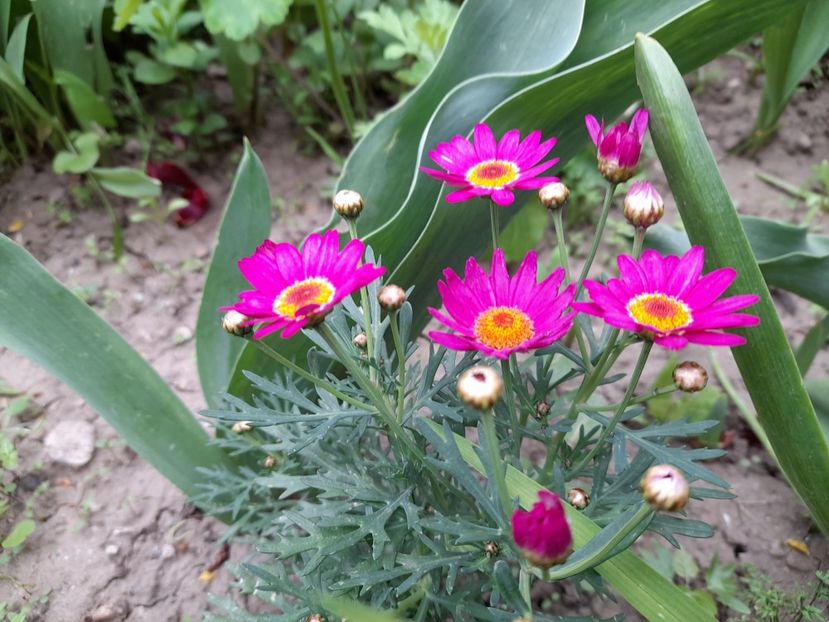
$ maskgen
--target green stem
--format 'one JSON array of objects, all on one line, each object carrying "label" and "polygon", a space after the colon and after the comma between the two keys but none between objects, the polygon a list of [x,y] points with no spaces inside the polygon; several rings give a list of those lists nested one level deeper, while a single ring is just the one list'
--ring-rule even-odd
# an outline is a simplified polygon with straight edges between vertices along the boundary
[{"label": "green stem", "polygon": [[343,401],[356,407],[370,412],[376,409],[370,405],[365,403],[342,392],[326,381],[314,375],[281,354],[260,340],[251,340],[252,343],[261,351],[281,365],[289,369],[299,376],[311,382],[322,389]]},{"label": "green stem", "polygon": [[489,457],[489,462],[491,463],[493,471],[492,476],[495,482],[498,496],[505,519],[508,521],[512,512],[512,503],[506,485],[504,466],[500,453],[498,440],[493,413],[491,409],[481,410],[481,419],[484,445]]},{"label": "green stem", "polygon": [[605,428],[590,451],[572,467],[571,472],[575,474],[579,472],[584,466],[590,462],[601,449],[606,441],[612,433],[628,406],[638,383],[648,357],[653,345],[652,341],[644,341],[642,347],[641,351],[624,396],[611,420]]},{"label": "green stem", "polygon": [[562,580],[585,571],[595,566],[597,561],[604,559],[635,529],[644,521],[652,516],[654,510],[647,504],[643,503],[632,517],[599,549],[591,555],[581,559],[578,563],[562,566],[557,572],[554,568],[545,578],[550,581]]},{"label": "green stem", "polygon": [[646,229],[641,227],[635,227],[634,233],[634,237],[633,248],[632,252],[634,259],[639,259],[642,251],[644,240],[646,233]]},{"label": "green stem", "polygon": [[389,403],[386,397],[372,381],[365,375],[360,367],[346,349],[334,332],[324,322],[316,327],[320,334],[355,381],[366,393],[374,405],[384,422],[389,428],[391,439],[401,443],[408,449],[412,457],[422,461],[422,452],[396,418],[394,409]]},{"label": "green stem", "polygon": [[398,322],[398,310],[390,311],[390,323],[392,335],[398,361],[398,381],[399,385],[398,390],[397,417],[399,421],[403,421],[406,380],[406,367],[405,352],[400,334]]},{"label": "green stem", "polygon": [[[676,384],[671,384],[671,385],[657,389],[637,398],[630,400],[628,406],[634,405],[646,402],[651,399],[673,393],[677,390]],[[599,412],[615,410],[620,404],[609,404],[611,405],[599,406],[589,406],[590,410]],[[587,404],[581,403],[578,408],[588,408]]]},{"label": "green stem", "polygon": [[499,219],[498,208],[494,202],[495,201],[490,200],[490,218],[491,230],[492,246],[493,252],[498,246],[498,240],[500,232],[499,227]]},{"label": "green stem", "polygon": [[[514,360],[515,354],[511,354],[509,359],[501,360],[501,367],[504,384],[504,401],[509,414],[513,431],[513,438],[517,438],[519,422],[515,407],[515,396],[514,392],[512,371],[510,363]],[[526,422],[526,417],[522,414],[522,420],[519,424],[523,426]]]},{"label": "green stem", "polygon": [[[564,269],[567,284],[571,282],[571,275],[570,271],[567,246],[565,240],[563,220],[563,208],[553,210],[554,227],[556,233],[560,264]],[[592,369],[592,364],[583,333],[578,323],[574,321],[572,329],[576,337],[581,357],[588,372]]]},{"label": "green stem", "polygon": [[323,34],[326,57],[335,99],[347,131],[350,137],[354,137],[354,116],[337,63],[333,43],[330,25],[324,0],[315,0],[315,8],[320,28]]},{"label": "green stem", "polygon": [[[363,286],[360,290],[360,295],[361,307],[363,315],[363,325],[366,336],[366,349],[369,365],[369,377],[372,382],[376,382],[376,371],[371,363],[376,357],[376,353],[374,347],[374,329],[371,312],[367,287]],[[345,218],[348,228],[350,236],[352,240],[359,239],[358,233],[356,227],[356,220],[353,218]]]},{"label": "green stem", "polygon": [[612,201],[612,198],[616,188],[616,184],[612,182],[608,182],[606,190],[601,214],[587,259],[580,274],[577,285],[576,297],[577,301],[582,288],[583,283],[587,276],[594,260],[603,235]]},{"label": "green stem", "polygon": [[534,618],[532,605],[531,592],[530,573],[523,564],[519,573],[519,583],[520,591],[525,602],[524,620],[532,621]]}]

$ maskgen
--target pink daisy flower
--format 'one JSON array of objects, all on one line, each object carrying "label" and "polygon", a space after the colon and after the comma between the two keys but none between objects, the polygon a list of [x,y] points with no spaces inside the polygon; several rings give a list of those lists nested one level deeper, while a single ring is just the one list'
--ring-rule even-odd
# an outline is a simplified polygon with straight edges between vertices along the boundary
[{"label": "pink daisy flower", "polygon": [[589,279],[584,282],[585,289],[589,292],[592,302],[577,302],[572,305],[577,311],[602,318],[608,325],[640,334],[669,349],[678,350],[691,343],[716,346],[739,346],[746,342],[744,337],[720,331],[727,328],[746,327],[759,325],[759,317],[734,312],[757,303],[760,297],[754,295],[741,295],[717,300],[736,278],[736,271],[731,267],[721,268],[701,277],[704,260],[704,248],[695,245],[682,257],[664,256],[653,250],[645,251],[639,262],[624,254],[617,258],[620,278],[609,280],[605,286]]},{"label": "pink daisy flower", "polygon": [[492,131],[485,123],[475,125],[472,144],[464,136],[456,135],[449,143],[439,143],[429,155],[435,163],[442,167],[447,172],[421,167],[423,172],[452,186],[462,188],[447,195],[446,200],[451,203],[466,201],[475,197],[488,196],[498,205],[510,205],[515,198],[512,190],[526,190],[537,189],[548,183],[558,182],[558,177],[537,177],[558,162],[558,157],[538,164],[552,149],[557,141],[554,137],[541,143],[541,132],[533,131],[521,142],[518,129],[509,130],[497,143]]},{"label": "pink daisy flower", "polygon": [[561,314],[573,302],[575,287],[572,283],[559,294],[559,289],[564,277],[564,270],[559,268],[541,283],[537,283],[537,257],[535,252],[528,253],[514,276],[510,279],[502,249],[497,249],[493,252],[491,275],[487,275],[474,258],[470,257],[466,264],[465,281],[449,268],[444,271],[445,281],[438,281],[438,288],[448,315],[429,307],[430,314],[445,326],[453,330],[455,334],[432,330],[429,335],[432,340],[452,350],[467,351],[475,350],[500,359],[506,359],[512,352],[521,352],[546,347],[564,335],[571,328],[574,313]]},{"label": "pink daisy flower", "polygon": [[538,494],[538,500],[530,511],[518,510],[513,513],[511,521],[513,540],[530,563],[541,568],[547,568],[565,561],[572,550],[573,542],[571,530],[566,518],[564,507],[558,495],[546,490],[541,490]]},{"label": "pink daisy flower", "polygon": [[340,252],[338,232],[331,230],[323,235],[315,233],[310,235],[303,244],[301,252],[293,245],[265,240],[256,250],[254,254],[239,261],[239,269],[255,289],[241,292],[237,303],[221,310],[234,310],[249,318],[247,325],[264,323],[253,336],[258,340],[276,331],[282,331],[281,336],[287,339],[306,326],[315,324],[341,300],[384,274],[385,268],[370,264],[358,265],[363,255],[365,246],[361,240],[352,240]]},{"label": "pink daisy flower", "polygon": [[640,159],[642,143],[648,126],[649,112],[647,108],[641,108],[634,114],[629,128],[625,122],[621,122],[612,127],[605,135],[604,130],[604,120],[600,123],[591,115],[586,115],[585,122],[588,133],[597,150],[599,169],[605,178],[616,183],[628,180],[635,174]]}]

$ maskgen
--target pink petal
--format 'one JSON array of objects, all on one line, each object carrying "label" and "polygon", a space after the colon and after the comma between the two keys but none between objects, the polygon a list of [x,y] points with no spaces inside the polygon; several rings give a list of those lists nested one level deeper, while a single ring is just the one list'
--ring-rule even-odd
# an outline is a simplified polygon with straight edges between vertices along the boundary
[{"label": "pink petal", "polygon": [[467,183],[463,176],[453,173],[447,173],[424,167],[420,167],[420,171],[425,173],[434,178],[455,186],[461,186]]},{"label": "pink petal", "polygon": [[589,135],[594,145],[598,146],[602,133],[602,127],[594,116],[590,115],[585,115],[585,124]]},{"label": "pink petal", "polygon": [[452,192],[446,195],[445,200],[450,203],[456,203],[465,201],[489,194],[492,190],[472,187],[468,187],[463,189]]},{"label": "pink petal", "polygon": [[475,126],[473,133],[474,139],[474,148],[479,160],[487,160],[496,158],[497,149],[497,145],[491,129],[484,123],[480,123]]},{"label": "pink petal", "polygon": [[736,270],[727,266],[714,271],[704,276],[688,290],[684,300],[693,310],[702,309],[714,302],[729,287],[736,277]]},{"label": "pink petal", "polygon": [[636,135],[639,141],[641,142],[647,130],[649,118],[649,110],[646,108],[639,108],[634,115],[631,122],[631,129]]},{"label": "pink petal", "polygon": [[670,295],[680,297],[698,280],[702,272],[704,261],[704,248],[700,246],[694,246],[685,253],[674,270],[670,273],[665,286],[665,292]]},{"label": "pink petal", "polygon": [[510,185],[511,188],[515,190],[533,190],[538,189],[548,184],[559,182],[561,180],[556,177],[535,177],[530,179],[522,179]]},{"label": "pink petal", "polygon": [[734,347],[746,344],[746,339],[741,336],[733,334],[703,331],[699,332],[690,331],[685,333],[685,336],[689,342],[701,345]]},{"label": "pink petal", "polygon": [[523,260],[518,269],[510,284],[510,292],[509,296],[510,304],[523,308],[528,300],[536,284],[537,276],[537,254],[533,251],[529,251]]},{"label": "pink petal", "polygon": [[524,154],[519,158],[516,158],[516,164],[523,170],[533,165],[541,160],[548,155],[555,145],[557,140],[554,136],[542,143],[535,149]]},{"label": "pink petal", "polygon": [[648,289],[648,281],[647,276],[641,266],[632,257],[625,255],[621,255],[617,257],[617,265],[623,281],[634,295],[642,292]]},{"label": "pink petal", "polygon": [[711,314],[701,318],[696,317],[688,329],[696,331],[703,330],[733,328],[757,326],[760,322],[760,318],[756,316],[748,314]]},{"label": "pink petal", "polygon": [[504,188],[499,190],[494,191],[491,195],[492,200],[497,204],[501,206],[507,206],[513,203],[515,199],[515,197],[511,190]]},{"label": "pink petal", "polygon": [[473,341],[451,334],[438,331],[430,331],[428,334],[430,339],[434,342],[448,349],[459,351],[471,351],[479,349],[478,345]]},{"label": "pink petal", "polygon": [[514,129],[509,131],[502,137],[497,146],[497,152],[496,157],[500,159],[512,161],[520,142],[520,133],[518,129]]},{"label": "pink petal", "polygon": [[534,130],[524,139],[518,147],[514,155],[514,162],[520,161],[526,158],[526,155],[532,153],[538,148],[541,138],[541,132],[537,130]]},{"label": "pink petal", "polygon": [[492,289],[494,293],[495,299],[497,305],[509,305],[509,290],[510,280],[506,265],[504,253],[502,249],[496,248],[493,254],[491,265],[491,275],[490,277]]},{"label": "pink petal", "polygon": [[519,182],[523,180],[533,178],[557,164],[559,160],[557,157],[534,167],[528,169],[521,172],[519,178]]},{"label": "pink petal", "polygon": [[684,336],[673,334],[667,335],[658,335],[653,338],[654,343],[671,350],[679,350],[687,346],[689,339]]}]

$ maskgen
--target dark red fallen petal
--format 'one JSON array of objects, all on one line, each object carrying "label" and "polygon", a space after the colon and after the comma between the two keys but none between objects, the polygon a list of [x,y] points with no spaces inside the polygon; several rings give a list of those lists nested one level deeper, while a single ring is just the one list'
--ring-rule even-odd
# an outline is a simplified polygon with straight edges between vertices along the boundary
[{"label": "dark red fallen petal", "polygon": [[149,176],[159,180],[166,189],[174,189],[178,191],[180,196],[188,201],[188,205],[175,213],[176,224],[180,227],[185,227],[193,224],[203,217],[209,206],[209,201],[204,191],[190,176],[186,171],[177,165],[167,161],[149,162],[146,171]]}]

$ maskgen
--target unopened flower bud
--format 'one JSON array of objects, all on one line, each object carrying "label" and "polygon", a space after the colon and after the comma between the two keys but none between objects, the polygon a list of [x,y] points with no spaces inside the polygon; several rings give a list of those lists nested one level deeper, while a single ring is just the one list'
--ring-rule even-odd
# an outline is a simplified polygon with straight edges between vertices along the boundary
[{"label": "unopened flower bud", "polygon": [[588,506],[590,502],[589,494],[583,489],[578,487],[574,487],[568,491],[568,502],[577,509],[582,510]]},{"label": "unopened flower bud", "polygon": [[497,557],[500,553],[500,548],[498,544],[494,541],[486,541],[484,544],[484,551],[487,557],[491,559]]},{"label": "unopened flower bud", "polygon": [[469,406],[481,410],[492,408],[502,394],[503,382],[500,376],[491,368],[484,366],[475,366],[461,373],[457,383],[457,392],[461,400]]},{"label": "unopened flower bud", "polygon": [[683,474],[676,468],[670,465],[663,464],[652,467],[646,471],[640,483],[640,489],[647,503],[657,511],[677,511],[683,508],[689,500],[690,490],[688,483]]},{"label": "unopened flower bud", "polygon": [[554,210],[563,206],[566,202],[569,196],[570,192],[569,188],[564,184],[560,182],[553,182],[545,185],[539,189],[538,196],[540,201],[547,209]]},{"label": "unopened flower bud", "polygon": [[625,217],[632,226],[640,228],[647,228],[659,222],[664,213],[664,201],[654,187],[648,181],[639,181],[633,183],[625,196],[623,212]]},{"label": "unopened flower bud", "polygon": [[236,336],[244,337],[251,334],[254,326],[244,325],[251,319],[235,310],[230,310],[225,313],[222,320],[222,328],[229,334]]},{"label": "unopened flower bud", "polygon": [[531,564],[541,568],[547,568],[564,562],[572,551],[573,542],[571,530],[565,516],[565,511],[559,496],[545,489],[538,492],[538,500],[529,512],[521,510],[514,512],[511,519],[512,533],[516,545]]},{"label": "unopened flower bud", "polygon": [[406,300],[406,293],[402,288],[394,284],[390,284],[381,288],[378,294],[378,300],[381,307],[387,311],[395,311],[400,309]]},{"label": "unopened flower bud", "polygon": [[352,341],[355,346],[360,349],[366,349],[367,345],[367,336],[365,332],[361,332],[354,336]]},{"label": "unopened flower bud", "polygon": [[706,387],[708,380],[708,373],[702,366],[693,361],[685,361],[676,366],[672,375],[674,382],[680,390],[691,393],[699,391]]},{"label": "unopened flower bud", "polygon": [[364,206],[363,198],[358,192],[351,190],[346,189],[338,191],[333,200],[333,206],[335,211],[344,218],[356,219],[362,211]]},{"label": "unopened flower bud", "polygon": [[234,423],[231,429],[234,433],[239,434],[247,432],[252,429],[251,425],[245,421],[239,421]]},{"label": "unopened flower bud", "polygon": [[550,405],[546,402],[542,401],[537,403],[535,409],[535,417],[540,420],[542,420],[546,418],[550,411]]},{"label": "unopened flower bud", "polygon": [[276,462],[275,458],[272,456],[267,456],[264,460],[262,465],[266,468],[270,469],[274,467]]},{"label": "unopened flower bud", "polygon": [[326,618],[321,614],[312,614],[306,618],[306,622],[326,622]]}]

